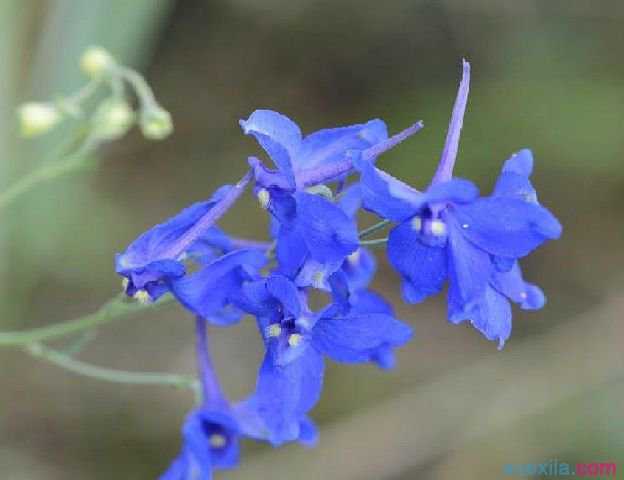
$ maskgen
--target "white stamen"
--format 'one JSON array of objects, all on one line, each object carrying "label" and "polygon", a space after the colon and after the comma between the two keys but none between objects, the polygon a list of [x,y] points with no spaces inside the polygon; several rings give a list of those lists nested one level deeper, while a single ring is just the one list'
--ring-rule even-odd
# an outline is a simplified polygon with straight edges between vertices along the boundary
[{"label": "white stamen", "polygon": [[226,438],[224,435],[220,434],[211,434],[209,438],[209,443],[212,448],[221,448],[225,446],[227,442]]},{"label": "white stamen", "polygon": [[280,336],[281,334],[281,326],[278,324],[270,324],[266,329],[266,335],[270,338],[275,338]]},{"label": "white stamen", "polygon": [[420,232],[422,228],[422,221],[421,217],[416,216],[412,218],[411,223],[412,229],[415,231]]},{"label": "white stamen", "polygon": [[431,233],[435,236],[443,236],[446,234],[447,230],[446,224],[443,221],[439,220],[433,220],[431,223],[430,227],[431,229]]},{"label": "white stamen", "polygon": [[354,266],[358,264],[361,256],[361,252],[359,249],[348,255],[348,261],[351,265],[355,265]]},{"label": "white stamen", "polygon": [[146,290],[138,290],[133,296],[133,298],[139,302],[139,303],[144,304],[150,303],[152,299],[151,298],[149,294]]},{"label": "white stamen", "polygon": [[295,347],[299,345],[301,342],[303,338],[301,334],[295,333],[291,334],[288,338],[288,343],[291,347]]},{"label": "white stamen", "polygon": [[270,201],[270,194],[268,190],[264,189],[260,189],[257,194],[257,197],[259,202],[262,207],[262,208],[267,209]]}]

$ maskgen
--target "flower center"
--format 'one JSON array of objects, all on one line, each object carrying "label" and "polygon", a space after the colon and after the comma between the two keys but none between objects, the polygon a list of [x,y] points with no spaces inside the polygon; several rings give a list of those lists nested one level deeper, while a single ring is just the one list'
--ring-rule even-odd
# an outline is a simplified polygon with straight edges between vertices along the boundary
[{"label": "flower center", "polygon": [[209,443],[212,448],[222,448],[226,445],[227,441],[226,437],[223,435],[218,433],[214,433],[209,436]]}]

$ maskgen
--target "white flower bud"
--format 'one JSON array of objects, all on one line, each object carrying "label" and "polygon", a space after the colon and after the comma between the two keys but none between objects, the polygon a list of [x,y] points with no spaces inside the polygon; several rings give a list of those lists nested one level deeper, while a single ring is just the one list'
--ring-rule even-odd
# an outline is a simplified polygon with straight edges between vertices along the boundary
[{"label": "white flower bud", "polygon": [[171,134],[173,130],[173,124],[170,113],[159,107],[153,107],[142,112],[140,118],[140,127],[143,134],[146,138],[154,140],[160,140],[165,138]]},{"label": "white flower bud", "polygon": [[122,100],[109,99],[102,102],[98,108],[93,118],[93,130],[94,136],[101,140],[114,140],[123,136],[134,124],[135,116],[128,103]]},{"label": "white flower bud", "polygon": [[20,106],[18,110],[18,116],[21,133],[24,137],[33,137],[45,133],[54,127],[61,120],[62,116],[60,112],[53,104],[45,103],[29,102]]},{"label": "white flower bud", "polygon": [[80,61],[81,70],[91,78],[96,78],[100,76],[110,69],[111,66],[115,64],[115,60],[109,52],[101,47],[93,46],[87,49],[83,54]]}]

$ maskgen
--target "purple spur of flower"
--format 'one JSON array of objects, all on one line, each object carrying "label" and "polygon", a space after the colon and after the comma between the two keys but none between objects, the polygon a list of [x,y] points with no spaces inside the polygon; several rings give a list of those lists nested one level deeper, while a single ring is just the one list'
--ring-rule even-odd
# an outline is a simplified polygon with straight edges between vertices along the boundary
[{"label": "purple spur of flower", "polygon": [[265,357],[259,372],[255,396],[258,411],[270,433],[268,439],[275,445],[301,438],[301,430],[308,412],[317,402],[321,393],[325,356],[339,362],[354,363],[378,361],[380,352],[404,345],[412,335],[412,329],[377,306],[376,311],[367,311],[331,305],[319,312],[311,312],[307,305],[305,289],[298,289],[291,280],[281,275],[272,275],[267,280],[246,285],[244,307],[249,312],[255,315],[267,349]]},{"label": "purple spur of flower", "polygon": [[487,197],[479,197],[477,188],[470,182],[452,176],[468,93],[470,65],[464,60],[462,78],[439,168],[427,190],[421,193],[361,159],[353,160],[361,174],[361,187],[365,208],[399,224],[390,231],[387,248],[389,260],[402,277],[404,298],[412,304],[440,291],[448,279],[449,283],[448,301],[450,321],[454,323],[469,320],[487,339],[497,340],[501,349],[511,332],[511,311],[508,298],[528,309],[541,308],[545,298],[538,288],[523,281],[517,261],[546,241],[559,238],[562,226],[551,213],[537,202],[537,197],[529,179],[534,164],[530,151],[524,150],[513,156],[505,164],[493,193]]},{"label": "purple spur of flower", "polygon": [[149,229],[132,242],[123,253],[117,254],[115,260],[116,272],[124,278],[124,287],[127,294],[143,301],[155,300],[167,291],[166,281],[183,277],[186,271],[183,261],[186,255],[194,251],[200,255],[206,255],[205,245],[217,247],[222,246],[225,240],[214,228],[215,224],[240,196],[251,179],[251,172],[248,172],[235,186],[227,185],[218,189],[209,200],[196,203],[186,208],[168,220]]}]

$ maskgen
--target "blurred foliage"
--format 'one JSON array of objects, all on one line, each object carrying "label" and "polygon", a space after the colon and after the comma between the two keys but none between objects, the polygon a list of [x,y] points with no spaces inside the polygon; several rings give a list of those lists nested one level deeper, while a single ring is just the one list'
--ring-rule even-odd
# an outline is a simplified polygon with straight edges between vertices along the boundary
[{"label": "blurred foliage", "polygon": [[[0,3],[0,50],[3,60],[0,88],[0,189],[37,166],[46,152],[70,131],[27,144],[15,141],[14,108],[19,102],[71,91],[82,82],[77,62],[84,47],[99,43],[127,62],[145,70],[161,102],[173,114],[176,135],[162,143],[147,144],[135,133],[101,152],[103,160],[98,169],[41,187],[13,209],[0,213],[0,328],[9,329],[48,324],[92,311],[120,289],[112,268],[112,256],[147,227],[241,176],[247,155],[257,151],[253,141],[241,135],[236,122],[256,108],[269,107],[295,118],[305,131],[381,117],[394,132],[421,118],[426,130],[382,159],[383,167],[416,185],[425,185],[438,159],[455,93],[461,56],[471,59],[473,82],[458,163],[458,174],[475,179],[485,192],[490,189],[502,161],[518,148],[532,147],[537,161],[535,179],[541,200],[560,216],[565,234],[526,262],[526,277],[544,287],[550,304],[540,313],[515,312],[513,337],[500,358],[512,354],[518,342],[538,340],[578,317],[589,319],[621,283],[620,268],[624,261],[622,214],[624,172],[622,27],[624,3],[613,0],[494,1],[490,0],[398,1],[381,4],[372,0],[282,0],[148,1],[6,0]],[[66,479],[155,478],[178,449],[180,421],[193,400],[184,393],[146,387],[117,387],[75,377],[13,351],[1,351],[0,466],[8,479]],[[555,457],[563,461],[618,461],[624,469],[621,376],[616,362],[606,374],[613,380],[602,385],[580,375],[577,393],[544,406],[543,411],[502,426],[487,417],[470,419],[488,426],[480,437],[448,448],[440,444],[419,464],[396,465],[384,478],[500,478],[503,463],[541,462]],[[470,365],[492,355],[494,347],[468,328],[448,326],[441,298],[413,308],[399,301],[397,277],[383,264],[376,286],[393,300],[400,315],[416,326],[417,339],[400,354],[400,368],[389,374],[367,367],[331,366],[322,402],[314,415],[321,421],[321,435],[343,420],[371,408],[433,383],[462,366],[466,384],[477,382],[496,392],[497,378],[483,378]],[[83,356],[108,367],[142,370],[192,371],[192,321],[178,308],[104,327]],[[233,397],[245,394],[253,383],[261,346],[251,321],[227,331],[213,332],[214,352],[226,387]],[[235,233],[262,236],[266,225],[253,199],[245,199],[221,223]],[[597,361],[615,353],[581,342],[560,350],[559,363],[589,348]],[[425,431],[444,424],[444,417],[416,411]],[[250,445],[244,462],[261,462],[269,449]],[[520,409],[538,391],[519,394],[510,406]],[[365,462],[361,451],[341,444],[346,455]],[[270,458],[287,463],[287,450]],[[516,368],[533,361],[520,355]],[[466,424],[451,432],[461,439]],[[368,424],[370,436],[383,425]],[[491,398],[483,396],[483,413]]]}]

